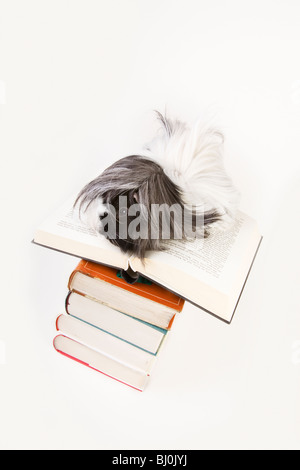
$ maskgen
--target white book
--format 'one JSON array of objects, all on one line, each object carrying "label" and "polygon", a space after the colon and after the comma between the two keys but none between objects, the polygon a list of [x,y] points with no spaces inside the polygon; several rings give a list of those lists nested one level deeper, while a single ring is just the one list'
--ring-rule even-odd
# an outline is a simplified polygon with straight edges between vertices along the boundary
[{"label": "white book", "polygon": [[97,328],[83,321],[62,313],[56,320],[56,328],[65,335],[81,343],[126,366],[140,371],[146,374],[150,374],[156,358],[154,355],[128,343]]},{"label": "white book", "polygon": [[87,297],[72,290],[68,295],[66,303],[66,309],[67,313],[88,323],[98,328],[127,342],[145,350],[155,355],[159,350],[168,331],[135,318]]},{"label": "white book", "polygon": [[74,360],[94,370],[98,371],[107,376],[115,379],[140,391],[143,391],[148,381],[149,376],[141,371],[136,369],[131,368],[97,351],[92,349],[85,345],[73,339],[63,335],[59,335],[54,338],[53,345],[57,351],[65,356]]}]

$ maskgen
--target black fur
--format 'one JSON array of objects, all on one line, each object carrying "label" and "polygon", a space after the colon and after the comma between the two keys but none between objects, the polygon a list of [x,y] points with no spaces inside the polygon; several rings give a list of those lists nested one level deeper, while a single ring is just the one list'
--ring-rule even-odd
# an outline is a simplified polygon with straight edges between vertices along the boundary
[{"label": "black fur", "polygon": [[[184,212],[184,204],[182,192],[164,172],[160,165],[150,159],[137,155],[132,155],[119,160],[106,169],[103,173],[85,186],[79,194],[73,206],[79,205],[79,211],[87,211],[93,201],[100,199],[108,209],[98,216],[103,223],[100,230],[102,234],[108,238],[112,244],[119,247],[122,251],[136,256],[143,259],[147,250],[163,250],[163,243],[162,222],[163,212],[157,217],[151,210],[153,205],[170,207],[176,205],[181,211],[182,216]],[[204,228],[218,220],[219,216],[214,210],[203,215],[201,226],[196,226],[198,220],[195,213],[191,211],[192,230],[202,232],[203,236],[207,236],[208,232]],[[125,239],[122,235],[122,224],[127,223],[126,230],[138,214],[142,225],[147,228],[147,233],[143,233],[137,238],[133,238],[128,235]],[[170,216],[169,239],[178,238],[177,234],[180,229],[184,239],[186,234],[182,233],[183,220]],[[129,208],[137,203],[141,211],[134,215],[128,215]],[[159,236],[153,239],[151,235],[151,223],[158,228]],[[120,208],[120,196],[126,197],[126,206]],[[115,207],[116,221],[110,210],[109,205]],[[109,231],[110,222],[114,223],[115,229],[114,233]]]}]

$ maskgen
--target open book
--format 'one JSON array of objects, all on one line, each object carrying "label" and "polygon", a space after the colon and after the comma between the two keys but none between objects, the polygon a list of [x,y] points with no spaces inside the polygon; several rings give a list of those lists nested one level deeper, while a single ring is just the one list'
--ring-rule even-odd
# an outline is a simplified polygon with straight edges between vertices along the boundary
[{"label": "open book", "polygon": [[227,232],[222,232],[216,229],[212,229],[208,238],[190,241],[174,240],[166,240],[166,251],[147,253],[144,263],[136,257],[129,257],[118,248],[114,246],[103,236],[86,227],[72,208],[74,199],[72,198],[52,216],[47,219],[37,230],[34,236],[34,243],[82,258],[126,270],[130,269],[174,292],[188,301],[229,323],[232,319],[262,238],[255,221],[244,213],[239,212],[234,225]]}]

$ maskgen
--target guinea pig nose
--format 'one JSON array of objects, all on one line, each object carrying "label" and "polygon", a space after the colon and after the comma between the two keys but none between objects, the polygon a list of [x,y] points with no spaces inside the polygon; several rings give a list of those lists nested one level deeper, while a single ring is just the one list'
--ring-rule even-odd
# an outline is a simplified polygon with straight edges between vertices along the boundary
[{"label": "guinea pig nose", "polygon": [[101,220],[108,216],[108,214],[109,213],[105,212],[101,215],[99,215],[99,219]]}]

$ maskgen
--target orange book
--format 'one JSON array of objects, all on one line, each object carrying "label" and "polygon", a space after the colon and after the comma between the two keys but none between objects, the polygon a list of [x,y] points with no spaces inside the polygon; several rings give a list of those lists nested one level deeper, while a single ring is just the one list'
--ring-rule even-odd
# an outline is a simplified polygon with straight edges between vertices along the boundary
[{"label": "orange book", "polygon": [[130,284],[118,276],[119,270],[111,267],[91,262],[82,259],[70,276],[68,286],[69,290],[73,290],[72,287],[74,283],[74,278],[78,272],[79,273],[104,281],[131,292],[167,306],[179,312],[181,312],[184,305],[184,299],[151,281],[148,283],[138,282],[134,284]]},{"label": "orange book", "polygon": [[74,291],[122,312],[165,329],[170,329],[176,314],[182,311],[185,300],[174,293],[153,282],[142,279],[142,282],[138,282],[130,284],[120,277],[120,272],[118,269],[84,260],[81,260],[70,276],[68,284],[69,291]]}]

